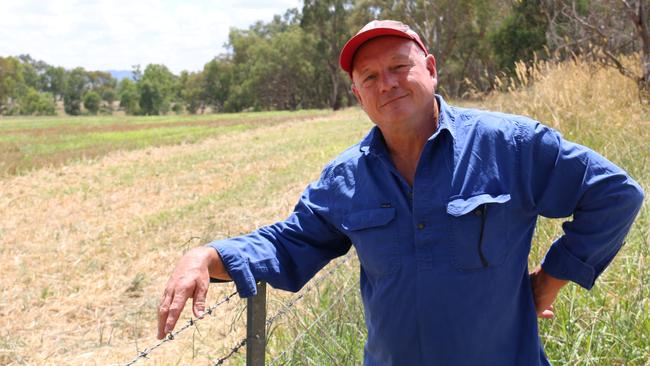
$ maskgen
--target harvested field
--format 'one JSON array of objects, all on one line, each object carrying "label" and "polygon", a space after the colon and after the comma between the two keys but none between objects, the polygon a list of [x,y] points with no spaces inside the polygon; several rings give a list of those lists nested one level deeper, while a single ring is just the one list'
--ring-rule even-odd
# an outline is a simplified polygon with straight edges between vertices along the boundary
[{"label": "harvested field", "polygon": [[[262,124],[245,132],[231,131],[190,144],[154,146],[132,151],[113,151],[96,160],[81,160],[61,166],[48,167],[0,180],[0,260],[4,263],[0,289],[0,364],[90,364],[123,363],[136,355],[136,351],[155,340],[155,309],[167,277],[183,250],[211,239],[245,232],[283,217],[289,212],[307,181],[316,177],[322,165],[339,151],[360,138],[369,125],[356,110],[331,116]],[[186,363],[193,359],[203,364],[215,359],[242,334],[229,327],[239,316],[244,302],[236,301],[221,309],[216,321],[205,322],[201,332],[160,349],[152,364]],[[233,289],[232,285],[213,285],[208,301],[214,301]]]}]

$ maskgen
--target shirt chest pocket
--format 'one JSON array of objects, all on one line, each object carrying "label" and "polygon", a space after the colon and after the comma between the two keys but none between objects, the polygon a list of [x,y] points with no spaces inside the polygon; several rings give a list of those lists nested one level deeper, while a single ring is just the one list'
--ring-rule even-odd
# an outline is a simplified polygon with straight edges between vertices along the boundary
[{"label": "shirt chest pocket", "polygon": [[371,209],[354,211],[344,216],[342,223],[342,227],[354,245],[363,268],[369,276],[378,277],[390,274],[396,272],[400,267],[397,226],[395,222],[396,210],[392,207]]},{"label": "shirt chest pocket", "polygon": [[447,212],[451,217],[452,236],[450,241],[452,246],[452,260],[455,267],[460,270],[478,270],[496,267],[504,263],[512,247],[509,236],[509,220],[508,211],[510,198],[509,194],[496,195],[484,194],[480,194],[469,197],[454,198],[447,203]]}]

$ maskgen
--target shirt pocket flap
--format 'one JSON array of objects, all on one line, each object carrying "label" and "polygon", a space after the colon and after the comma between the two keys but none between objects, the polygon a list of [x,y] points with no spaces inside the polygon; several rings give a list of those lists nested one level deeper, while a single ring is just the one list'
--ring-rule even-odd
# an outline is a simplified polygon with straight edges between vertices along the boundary
[{"label": "shirt pocket flap", "polygon": [[347,230],[353,231],[371,228],[386,225],[394,219],[396,213],[395,208],[389,207],[391,208],[386,208],[372,209],[354,212],[345,216],[342,223],[342,227]]},{"label": "shirt pocket flap", "polygon": [[481,194],[469,197],[452,199],[447,205],[447,213],[455,217],[459,217],[469,213],[481,205],[491,203],[503,203],[508,202],[511,198],[510,194],[493,195],[489,194]]}]

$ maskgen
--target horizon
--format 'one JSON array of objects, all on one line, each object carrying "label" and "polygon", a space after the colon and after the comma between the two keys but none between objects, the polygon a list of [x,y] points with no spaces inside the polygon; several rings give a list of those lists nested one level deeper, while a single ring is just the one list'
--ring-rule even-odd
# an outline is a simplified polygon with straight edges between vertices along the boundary
[{"label": "horizon", "polygon": [[33,0],[5,4],[5,10],[0,15],[0,34],[13,36],[0,38],[0,57],[27,55],[51,65],[70,70],[80,66],[89,71],[132,71],[134,65],[140,65],[143,70],[148,64],[163,64],[176,76],[182,71],[194,72],[202,70],[205,64],[216,57],[227,52],[225,45],[231,28],[245,29],[258,21],[269,21],[291,8],[298,8],[303,5],[301,0],[225,0],[214,2],[203,0],[182,1],[178,0],[148,0],[136,2],[99,0],[92,1],[58,0],[43,2]]}]

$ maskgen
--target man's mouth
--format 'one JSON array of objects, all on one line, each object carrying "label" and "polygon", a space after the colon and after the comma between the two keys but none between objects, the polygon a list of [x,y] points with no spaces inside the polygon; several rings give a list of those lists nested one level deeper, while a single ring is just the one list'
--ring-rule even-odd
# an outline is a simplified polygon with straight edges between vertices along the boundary
[{"label": "man's mouth", "polygon": [[382,108],[389,104],[390,104],[407,96],[409,94],[406,94],[393,98],[386,102],[380,105],[380,108]]}]

